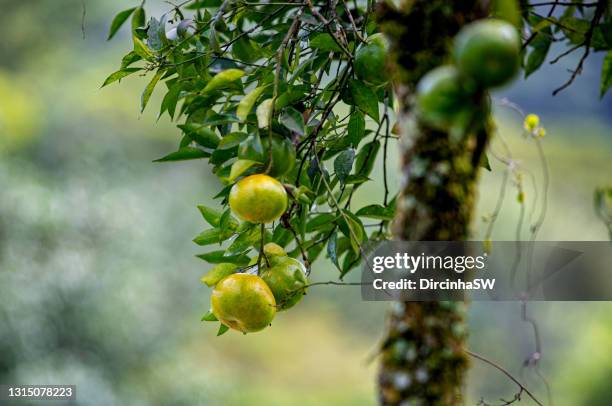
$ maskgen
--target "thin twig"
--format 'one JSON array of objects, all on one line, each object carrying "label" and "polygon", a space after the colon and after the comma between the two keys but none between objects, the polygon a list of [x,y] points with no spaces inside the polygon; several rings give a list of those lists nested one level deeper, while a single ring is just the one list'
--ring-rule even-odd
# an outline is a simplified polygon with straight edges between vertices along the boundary
[{"label": "thin twig", "polygon": [[82,37],[84,40],[86,36],[85,31],[85,27],[86,11],[86,7],[85,0],[81,0],[81,6],[82,10],[81,19],[81,27]]},{"label": "thin twig", "polygon": [[508,371],[504,368],[495,362],[479,354],[473,352],[467,349],[463,349],[465,353],[477,359],[486,363],[500,371],[516,384],[519,388],[527,394],[534,402],[540,406],[544,406],[544,404],[539,401],[525,385],[524,385]]},{"label": "thin twig", "polygon": [[574,2],[566,2],[555,1],[551,2],[547,2],[533,3],[527,5],[530,7],[551,6],[572,6],[591,7],[595,7],[597,6],[597,2],[590,3]]},{"label": "thin twig", "polygon": [[584,63],[590,53],[591,43],[595,28],[605,11],[608,0],[599,0],[597,3],[597,7],[591,20],[589,28],[584,35],[584,39],[580,46],[584,46],[584,52],[579,61],[576,67],[573,71],[569,79],[561,86],[553,91],[553,96],[554,96],[571,85],[582,71]]}]

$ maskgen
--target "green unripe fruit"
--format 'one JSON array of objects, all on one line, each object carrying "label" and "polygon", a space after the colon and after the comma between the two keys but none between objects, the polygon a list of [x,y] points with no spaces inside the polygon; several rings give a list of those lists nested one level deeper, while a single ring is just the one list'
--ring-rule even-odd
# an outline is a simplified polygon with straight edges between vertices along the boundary
[{"label": "green unripe fruit", "polygon": [[471,23],[463,28],[456,36],[454,46],[454,55],[457,66],[462,74],[471,78],[484,88],[497,87],[508,83],[514,78],[520,68],[520,59],[521,43],[518,31],[514,26],[507,22],[495,19],[486,19]]},{"label": "green unripe fruit", "polygon": [[[294,145],[287,139],[277,135],[273,135],[272,140],[272,166],[268,175],[275,177],[280,177],[286,174],[293,169],[296,159],[296,151]],[[267,133],[260,137],[256,135],[252,135],[240,145],[237,156],[241,159],[246,159],[261,162],[263,167],[266,169],[269,161],[269,138]]]},{"label": "green unripe fruit", "polygon": [[[275,177],[279,177],[286,174],[292,170],[296,161],[296,151],[292,142],[286,138],[283,138],[279,136],[272,136],[272,166],[269,175]],[[265,166],[268,164],[269,152],[269,138],[266,133],[262,138],[262,142]]]},{"label": "green unripe fruit", "polygon": [[452,126],[463,124],[473,113],[476,107],[471,99],[473,86],[461,76],[458,70],[453,66],[448,65],[436,68],[427,73],[419,82],[417,86],[417,99],[419,115],[422,121],[432,128],[442,130],[449,130]]},{"label": "green unripe fruit", "polygon": [[305,293],[305,287],[308,283],[306,275],[306,270],[303,264],[296,259],[286,256],[272,256],[268,257],[270,267],[262,267],[261,277],[269,287],[273,294],[277,305],[277,311],[281,311],[286,310],[294,306],[301,300]]},{"label": "green unripe fruit", "polygon": [[388,51],[387,41],[382,34],[375,34],[368,38],[368,42],[357,50],[354,60],[354,70],[358,78],[370,84],[378,86],[388,82],[388,77],[386,73],[386,59]]}]

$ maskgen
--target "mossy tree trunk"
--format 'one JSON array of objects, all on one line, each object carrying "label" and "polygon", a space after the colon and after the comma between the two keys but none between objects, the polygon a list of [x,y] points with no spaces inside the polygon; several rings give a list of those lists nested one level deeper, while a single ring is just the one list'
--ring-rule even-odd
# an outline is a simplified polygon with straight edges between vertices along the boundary
[{"label": "mossy tree trunk", "polygon": [[[449,61],[449,50],[454,36],[462,26],[487,14],[482,1],[404,0],[397,9],[386,2],[379,6],[378,19],[392,43],[392,59],[395,65],[391,69],[396,73],[396,93],[401,105],[399,120],[402,136],[401,148],[403,177],[395,222],[395,235],[397,239],[414,240],[464,240],[468,237],[473,210],[478,170],[487,141],[486,123],[474,126],[476,130],[456,141],[449,134],[429,129],[419,122],[414,113],[414,89],[420,78],[430,70]],[[466,336],[462,304],[449,302],[397,302],[388,315],[387,335],[382,349],[379,379],[380,403],[386,405],[454,405],[463,403],[461,394],[468,363],[463,349]]]}]

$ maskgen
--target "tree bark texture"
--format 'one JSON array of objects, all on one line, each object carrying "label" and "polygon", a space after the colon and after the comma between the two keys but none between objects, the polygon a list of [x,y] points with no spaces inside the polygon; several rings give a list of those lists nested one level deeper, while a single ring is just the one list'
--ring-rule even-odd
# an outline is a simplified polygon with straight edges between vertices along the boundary
[{"label": "tree bark texture", "polygon": [[[450,62],[450,49],[453,37],[464,24],[487,15],[486,6],[480,1],[404,0],[399,3],[380,3],[377,13],[378,20],[392,45],[389,71],[395,75],[395,93],[400,103],[399,124],[401,129],[402,181],[393,233],[397,239],[430,241],[441,240],[464,240],[468,238],[474,205],[478,170],[488,138],[487,122],[477,123],[472,131],[458,139],[450,134],[430,129],[420,123],[414,113],[414,90],[419,79],[431,69]],[[455,405],[463,403],[461,392],[469,362],[463,348],[467,336],[464,323],[464,304],[456,302],[396,302],[387,315],[387,330],[382,350],[379,377],[379,402],[384,405]]]}]

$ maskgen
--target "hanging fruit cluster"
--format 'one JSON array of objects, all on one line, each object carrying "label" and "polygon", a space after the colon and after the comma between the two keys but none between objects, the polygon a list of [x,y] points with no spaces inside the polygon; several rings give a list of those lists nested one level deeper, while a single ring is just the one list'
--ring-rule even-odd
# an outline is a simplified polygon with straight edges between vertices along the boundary
[{"label": "hanging fruit cluster", "polygon": [[518,73],[520,66],[521,45],[519,33],[513,24],[492,18],[477,21],[465,26],[455,37],[453,49],[453,64],[438,67],[429,72],[422,78],[417,87],[417,100],[420,117],[425,124],[435,129],[462,134],[469,130],[474,123],[482,122],[482,118],[489,114],[489,103],[486,90],[502,86],[510,82]]},{"label": "hanging fruit cluster", "polygon": [[[276,179],[265,174],[255,174],[243,178],[233,185],[229,194],[229,207],[242,220],[251,224],[260,224],[262,232],[261,237],[262,248],[257,256],[253,257],[245,268],[239,268],[231,264],[221,264],[211,270],[202,280],[209,286],[214,286],[211,298],[211,311],[204,318],[210,321],[219,320],[226,327],[245,333],[260,331],[270,324],[277,312],[291,308],[300,301],[304,294],[308,283],[305,265],[297,259],[289,257],[282,247],[272,242],[263,245],[264,225],[278,220],[287,208],[288,200],[284,186]],[[275,172],[280,175],[287,168],[286,155],[280,155],[283,148],[280,141],[274,148],[279,147],[279,162]],[[274,156],[274,150],[270,153]]]}]

